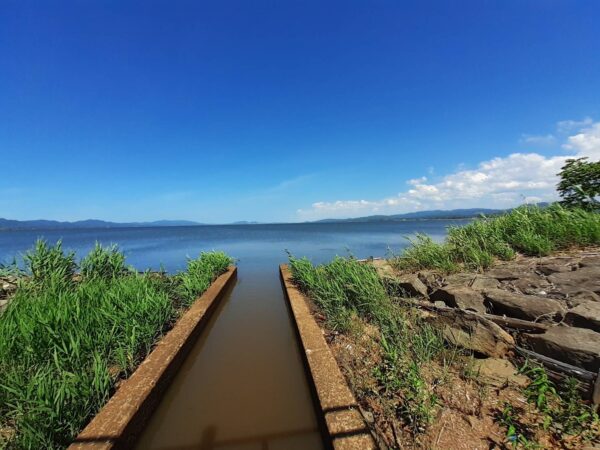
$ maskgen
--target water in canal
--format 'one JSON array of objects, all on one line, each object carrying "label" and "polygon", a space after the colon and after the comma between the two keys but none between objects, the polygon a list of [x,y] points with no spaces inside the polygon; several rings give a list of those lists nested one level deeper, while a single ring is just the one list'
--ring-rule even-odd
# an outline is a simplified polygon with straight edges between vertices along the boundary
[{"label": "water in canal", "polygon": [[424,231],[441,240],[449,221],[412,221],[408,222],[378,223],[256,225],[37,231],[0,231],[0,262],[6,261],[30,248],[39,234],[52,242],[62,238],[64,247],[75,251],[80,255],[88,251],[97,240],[105,244],[117,243],[128,257],[128,262],[139,269],[164,267],[170,271],[182,270],[187,256],[196,256],[200,251],[223,250],[238,259],[238,280],[218,308],[151,419],[139,442],[138,449],[199,449],[322,449],[313,405],[278,276],[278,264],[286,261],[285,249],[297,256],[307,256],[317,263],[351,252],[357,257],[384,256],[388,250],[397,251],[406,245],[406,237]]}]

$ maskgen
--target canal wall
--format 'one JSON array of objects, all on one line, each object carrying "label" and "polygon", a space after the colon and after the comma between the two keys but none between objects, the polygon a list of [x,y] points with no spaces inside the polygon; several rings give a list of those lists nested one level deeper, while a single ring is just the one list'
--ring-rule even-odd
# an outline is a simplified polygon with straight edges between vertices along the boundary
[{"label": "canal wall", "polygon": [[322,331],[311,314],[308,304],[308,300],[297,288],[292,281],[291,273],[287,265],[283,264],[280,268],[281,279],[287,301],[291,311],[292,321],[297,334],[303,360],[321,423],[322,432],[325,438],[334,450],[355,450],[376,449],[377,447],[360,411],[359,407],[323,335]]},{"label": "canal wall", "polygon": [[161,397],[189,353],[219,302],[237,278],[237,268],[233,266],[217,278],[207,290],[183,315],[174,326],[159,342],[155,348],[130,377],[125,380],[108,402],[77,437],[68,450],[111,450],[131,448],[161,399]]}]

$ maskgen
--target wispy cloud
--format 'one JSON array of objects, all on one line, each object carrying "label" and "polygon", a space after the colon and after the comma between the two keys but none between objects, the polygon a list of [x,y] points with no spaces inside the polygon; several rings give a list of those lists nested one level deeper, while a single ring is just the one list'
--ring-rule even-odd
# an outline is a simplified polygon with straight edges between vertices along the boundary
[{"label": "wispy cloud", "polygon": [[559,123],[562,128],[578,123],[580,127],[577,132],[564,140],[562,148],[570,153],[547,157],[534,152],[524,153],[513,153],[504,157],[498,157],[479,163],[475,169],[468,169],[461,166],[457,171],[446,175],[435,182],[428,182],[427,176],[408,180],[409,189],[383,199],[375,200],[339,200],[331,202],[316,202],[309,208],[296,211],[302,220],[310,220],[328,217],[347,217],[372,214],[391,214],[417,210],[442,208],[443,209],[486,206],[491,207],[511,207],[523,202],[550,201],[556,199],[555,187],[558,180],[557,175],[567,158],[575,156],[587,156],[593,159],[600,159],[600,123],[586,119],[582,121],[564,121]]},{"label": "wispy cloud", "polygon": [[535,135],[523,134],[519,141],[522,144],[527,145],[540,146],[545,147],[555,145],[557,142],[557,138],[553,134],[541,135]]}]

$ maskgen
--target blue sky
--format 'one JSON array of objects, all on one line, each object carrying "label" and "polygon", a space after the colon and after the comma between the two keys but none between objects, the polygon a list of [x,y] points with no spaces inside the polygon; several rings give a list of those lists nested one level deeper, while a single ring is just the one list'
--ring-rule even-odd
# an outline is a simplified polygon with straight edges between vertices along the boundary
[{"label": "blue sky", "polygon": [[567,156],[583,155],[600,158],[600,3],[596,1],[546,0],[485,1],[322,1],[124,2],[34,2],[20,0],[2,2],[0,21],[0,217],[19,219],[45,218],[67,220],[94,218],[117,220],[191,219],[214,224],[238,220],[289,221],[472,206],[501,207],[554,197],[555,173]]}]

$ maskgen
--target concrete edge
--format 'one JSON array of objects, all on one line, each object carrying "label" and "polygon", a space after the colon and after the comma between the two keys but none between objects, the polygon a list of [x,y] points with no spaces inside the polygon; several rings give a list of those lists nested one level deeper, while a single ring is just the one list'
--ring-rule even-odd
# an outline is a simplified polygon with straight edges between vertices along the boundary
[{"label": "concrete edge", "polygon": [[218,277],[211,285],[178,320],[174,326],[158,343],[152,351],[133,373],[119,388],[100,411],[89,423],[68,448],[68,450],[107,450],[131,448],[158,404],[162,396],[195,343],[202,330],[206,325],[212,313],[236,278],[238,269],[231,265],[226,272]]},{"label": "concrete edge", "polygon": [[283,263],[280,267],[280,273],[286,299],[291,310],[292,321],[302,349],[301,354],[308,376],[320,417],[322,429],[325,438],[329,438],[331,447],[335,450],[377,449],[378,448],[361,414],[357,403],[324,337],[321,329],[310,312],[307,299],[293,283],[291,273],[287,265]]}]

